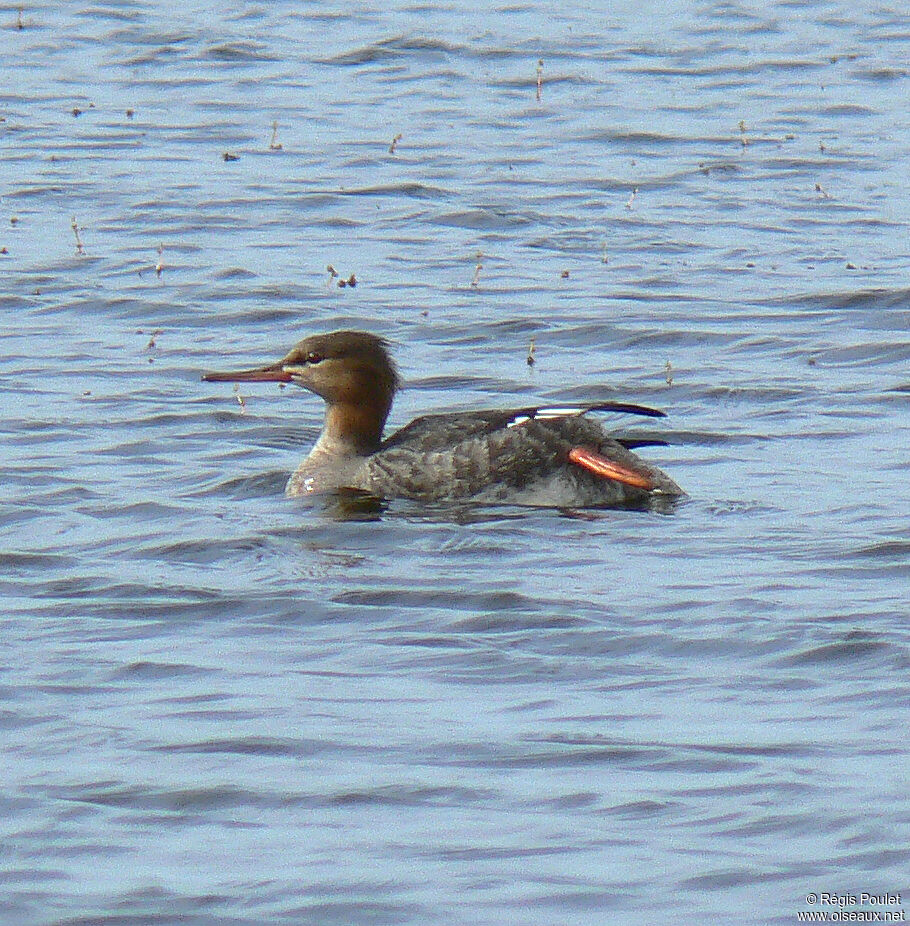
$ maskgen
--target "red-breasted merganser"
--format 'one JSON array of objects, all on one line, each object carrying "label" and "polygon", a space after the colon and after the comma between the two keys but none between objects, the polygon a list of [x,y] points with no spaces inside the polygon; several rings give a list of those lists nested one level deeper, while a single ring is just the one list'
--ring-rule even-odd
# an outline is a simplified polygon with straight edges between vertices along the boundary
[{"label": "red-breasted merganser", "polygon": [[204,374],[203,381],[295,383],[322,397],[326,404],[324,427],[316,445],[290,478],[286,491],[292,497],[352,488],[382,498],[406,498],[434,502],[466,502],[577,507],[647,504],[650,499],[685,494],[668,476],[633,453],[630,448],[656,442],[611,437],[598,422],[586,416],[591,411],[619,412],[662,418],[665,413],[644,406],[609,402],[580,407],[530,408],[427,415],[416,419],[383,441],[382,434],[400,380],[385,339],[360,331],[338,331],[304,338],[278,363],[244,371]]}]

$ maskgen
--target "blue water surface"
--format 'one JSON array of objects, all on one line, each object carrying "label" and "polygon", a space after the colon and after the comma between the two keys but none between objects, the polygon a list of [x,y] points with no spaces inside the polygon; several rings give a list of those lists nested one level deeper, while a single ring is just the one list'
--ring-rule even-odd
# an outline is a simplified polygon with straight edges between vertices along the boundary
[{"label": "blue water surface", "polygon": [[[901,4],[840,2],[541,4],[151,2],[101,0],[89,5],[38,3],[0,8],[4,88],[0,101],[0,450],[5,478],[0,489],[0,728],[0,923],[27,926],[118,924],[472,924],[793,923],[822,893],[858,896],[849,909],[900,912],[905,902],[860,904],[859,893],[910,892],[908,769],[910,322],[907,159],[910,22]],[[389,424],[438,410],[619,399],[663,407],[666,422],[608,421],[667,441],[642,451],[690,492],[669,512],[427,508],[395,502],[378,514],[285,499],[283,482],[320,431],[321,403],[299,390],[200,383],[201,371],[273,361],[308,332],[360,327],[390,338],[406,383]]]}]

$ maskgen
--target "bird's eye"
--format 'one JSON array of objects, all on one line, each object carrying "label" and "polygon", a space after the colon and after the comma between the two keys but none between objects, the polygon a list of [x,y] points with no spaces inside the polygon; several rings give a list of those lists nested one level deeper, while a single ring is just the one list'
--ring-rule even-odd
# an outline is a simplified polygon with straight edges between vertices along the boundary
[{"label": "bird's eye", "polygon": [[317,352],[312,351],[307,353],[305,360],[306,364],[315,365],[321,363],[324,359],[323,355],[322,355]]}]

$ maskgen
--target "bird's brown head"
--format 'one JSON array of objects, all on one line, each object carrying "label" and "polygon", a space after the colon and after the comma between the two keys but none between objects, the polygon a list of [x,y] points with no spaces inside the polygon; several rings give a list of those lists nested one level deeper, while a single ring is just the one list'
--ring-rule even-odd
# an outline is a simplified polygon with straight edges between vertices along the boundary
[{"label": "bird's brown head", "polygon": [[299,342],[282,361],[282,369],[291,375],[292,381],[318,394],[331,404],[385,404],[389,407],[399,383],[397,371],[389,353],[389,345],[384,339],[370,333],[355,331],[339,331],[328,334],[311,336]]},{"label": "bird's brown head", "polygon": [[400,380],[386,340],[370,333],[357,331],[338,331],[307,337],[296,344],[283,359],[272,365],[241,371],[203,374],[203,381],[295,383],[322,397],[328,405],[327,427],[334,423],[335,430],[359,435],[356,444],[377,444]]}]

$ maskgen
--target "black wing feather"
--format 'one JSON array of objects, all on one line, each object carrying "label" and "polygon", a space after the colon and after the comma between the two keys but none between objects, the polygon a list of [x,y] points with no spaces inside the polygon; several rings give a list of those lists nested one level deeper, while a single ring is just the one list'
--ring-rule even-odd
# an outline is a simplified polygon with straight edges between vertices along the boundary
[{"label": "black wing feather", "polygon": [[[425,415],[416,419],[393,434],[383,442],[382,449],[391,449],[406,444],[414,449],[429,452],[447,449],[462,441],[490,434],[507,427],[518,420],[533,420],[547,411],[548,406],[535,406],[528,408]],[[667,417],[664,412],[653,408],[632,403],[618,402],[605,402],[584,406],[566,406],[573,409],[571,416],[579,417],[589,412],[606,412],[631,414],[654,418]]]}]

